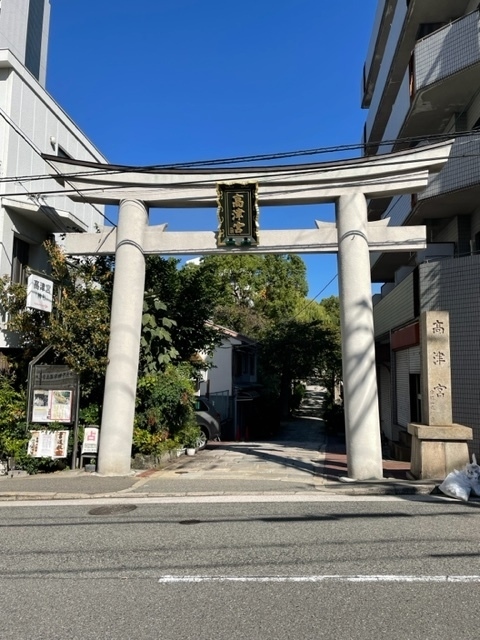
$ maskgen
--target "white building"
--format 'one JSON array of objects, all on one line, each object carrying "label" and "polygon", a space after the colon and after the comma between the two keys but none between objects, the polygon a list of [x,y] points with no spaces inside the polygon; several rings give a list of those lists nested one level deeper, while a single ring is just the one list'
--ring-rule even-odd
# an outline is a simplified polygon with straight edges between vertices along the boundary
[{"label": "white building", "polygon": [[217,325],[212,325],[221,334],[221,342],[215,349],[212,355],[206,357],[205,361],[210,367],[203,372],[203,378],[199,386],[199,394],[207,396],[226,422],[222,429],[222,439],[233,440],[247,440],[253,438],[258,430],[255,418],[254,405],[259,396],[257,378],[257,361],[258,343],[254,340],[233,330]]},{"label": "white building", "polygon": [[[103,226],[103,208],[81,203],[73,203],[61,190],[55,181],[44,177],[53,170],[42,160],[42,153],[71,156],[77,159],[104,162],[105,159],[48,93],[45,88],[50,10],[50,0],[1,0],[0,9],[0,276],[9,275],[16,281],[24,281],[27,266],[37,271],[48,272],[48,261],[41,245],[50,235],[67,231],[94,231],[96,225]],[[4,352],[9,345],[4,332],[0,332],[0,348]]]},{"label": "white building", "polygon": [[427,136],[444,135],[457,138],[448,162],[442,171],[431,180],[427,189],[418,195],[370,201],[369,219],[389,218],[394,225],[421,224],[427,227],[428,249],[419,253],[388,253],[372,255],[372,282],[384,283],[381,295],[376,296],[374,312],[382,431],[397,456],[409,456],[408,422],[422,421],[418,318],[423,311],[442,310],[450,313],[453,421],[473,428],[474,438],[472,448],[478,455],[480,448],[480,144],[480,18],[478,0],[379,0],[371,41],[364,69],[362,106],[369,109],[364,130],[365,155],[385,153],[422,144]]}]

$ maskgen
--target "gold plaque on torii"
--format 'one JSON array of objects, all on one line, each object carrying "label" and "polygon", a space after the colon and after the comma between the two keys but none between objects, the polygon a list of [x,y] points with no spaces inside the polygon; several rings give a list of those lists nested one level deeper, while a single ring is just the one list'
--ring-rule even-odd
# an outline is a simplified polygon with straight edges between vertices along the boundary
[{"label": "gold plaque on torii", "polygon": [[217,246],[258,246],[258,219],[259,215],[258,200],[258,183],[217,183],[217,190],[218,216],[219,224],[217,238]]}]

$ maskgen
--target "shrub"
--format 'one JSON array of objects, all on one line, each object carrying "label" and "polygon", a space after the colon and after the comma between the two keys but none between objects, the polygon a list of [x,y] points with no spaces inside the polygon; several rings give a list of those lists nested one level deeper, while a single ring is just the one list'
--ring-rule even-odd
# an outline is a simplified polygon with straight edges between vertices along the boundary
[{"label": "shrub", "polygon": [[163,373],[151,374],[144,376],[139,380],[137,400],[136,426],[152,433],[161,432],[171,436],[176,434],[181,428],[190,422],[194,421],[194,410],[193,401],[194,387],[191,378],[191,367],[182,365],[178,366],[168,365]]},{"label": "shrub", "polygon": [[297,381],[293,386],[292,394],[290,400],[290,409],[292,412],[299,409],[302,401],[305,396],[306,390],[306,385]]},{"label": "shrub", "polygon": [[158,431],[153,433],[146,429],[143,429],[136,427],[133,433],[133,447],[134,453],[140,453],[144,455],[148,455],[161,456],[166,451],[173,447],[173,441],[168,439],[168,432],[164,431]]},{"label": "shrub", "polygon": [[18,458],[26,448],[29,439],[29,435],[26,429],[26,397],[23,391],[16,390],[14,377],[3,375],[0,378],[0,453],[8,457],[13,457]]},{"label": "shrub", "polygon": [[189,423],[178,431],[177,437],[178,441],[188,448],[197,448],[198,441],[201,435],[201,431],[198,425],[194,423]]}]

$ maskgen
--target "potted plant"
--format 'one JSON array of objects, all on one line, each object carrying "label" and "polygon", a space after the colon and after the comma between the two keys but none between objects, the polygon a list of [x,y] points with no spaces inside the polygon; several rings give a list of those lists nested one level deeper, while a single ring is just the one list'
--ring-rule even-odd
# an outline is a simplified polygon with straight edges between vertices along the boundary
[{"label": "potted plant", "polygon": [[86,463],[84,467],[85,472],[87,472],[91,473],[96,471],[96,459],[91,457],[89,463]]},{"label": "potted plant", "polygon": [[189,424],[181,430],[181,439],[186,449],[186,454],[190,456],[194,455],[197,449],[197,445],[201,434],[200,429],[196,424]]}]

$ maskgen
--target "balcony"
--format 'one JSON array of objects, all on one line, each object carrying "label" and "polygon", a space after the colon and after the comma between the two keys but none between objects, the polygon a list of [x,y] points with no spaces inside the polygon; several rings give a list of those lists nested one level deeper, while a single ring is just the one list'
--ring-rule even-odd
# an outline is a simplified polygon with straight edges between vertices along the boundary
[{"label": "balcony", "polygon": [[[419,41],[415,48],[411,66],[406,71],[401,82],[384,131],[385,144],[376,147],[383,153],[401,150],[405,145],[394,140],[444,132],[458,113],[462,113],[480,89],[480,13],[475,11],[451,23]],[[371,202],[369,206],[369,217],[374,220],[382,216],[389,202],[388,198]],[[466,186],[477,183],[473,160],[464,176],[458,176],[459,180],[470,181]],[[446,181],[451,182],[456,169],[450,168],[444,173],[441,180],[445,181],[445,176],[450,172],[454,172]],[[459,149],[453,149],[452,156],[459,153]],[[453,131],[458,123],[453,122]]]},{"label": "balcony", "polygon": [[418,194],[416,204],[408,221],[409,224],[420,224],[428,218],[443,218],[452,216],[469,214],[477,207],[480,200],[480,131],[468,136],[457,138],[452,148],[449,161],[439,173],[432,176],[426,189]]},{"label": "balcony", "polygon": [[372,268],[372,282],[386,283],[382,288],[382,298],[386,295],[410,274],[416,266],[428,262],[434,262],[446,259],[453,259],[455,256],[455,243],[451,242],[428,243],[427,248],[415,254],[407,253],[377,254],[378,258]]},{"label": "balcony", "polygon": [[40,202],[38,198],[34,199],[23,196],[15,197],[0,197],[1,204],[6,210],[21,218],[31,224],[32,228],[36,228],[46,233],[85,232],[88,230],[87,224],[72,213],[68,211],[59,210]]},{"label": "balcony", "polygon": [[[397,102],[401,102],[403,114],[399,108],[395,115],[396,122],[400,125],[396,137],[403,138],[444,131],[453,116],[462,112],[475,96],[480,86],[480,11],[475,11],[443,28],[418,42],[414,50],[413,63],[413,75],[410,80],[413,91],[410,105],[405,109],[405,84],[402,85],[403,93],[397,97]],[[390,135],[394,132],[391,128]],[[394,149],[399,149],[397,144]]]},{"label": "balcony", "polygon": [[[433,26],[444,24],[451,27],[452,21],[464,16],[470,0],[438,0],[432,1],[410,0],[407,7],[407,2],[397,2],[393,16],[388,22],[377,20],[375,28],[388,30],[388,37],[385,43],[380,34],[374,31],[373,41],[382,44],[380,69],[374,69],[375,53],[369,52],[370,65],[365,68],[365,92],[363,106],[370,106],[366,124],[367,154],[376,153],[378,147],[377,142],[385,138],[385,132],[391,111],[409,66],[409,62],[422,25]],[[369,84],[369,79],[375,82],[374,90]]]}]

